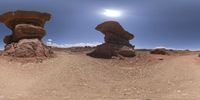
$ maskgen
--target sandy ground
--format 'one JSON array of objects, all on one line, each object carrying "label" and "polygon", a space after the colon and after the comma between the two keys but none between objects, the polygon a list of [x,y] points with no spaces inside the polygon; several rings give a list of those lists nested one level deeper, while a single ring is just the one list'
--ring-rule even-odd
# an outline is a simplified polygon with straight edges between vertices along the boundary
[{"label": "sandy ground", "polygon": [[[198,58],[197,54],[193,54],[178,56],[162,56],[154,55],[144,56],[142,55],[138,57],[132,58],[128,58],[123,60],[115,59],[108,60],[106,59],[97,59],[86,56],[84,53],[76,53],[64,52],[58,51],[60,52],[56,52],[57,57],[46,60],[40,63],[21,63],[17,62],[9,61],[2,57],[0,57],[0,100],[200,100],[200,58]],[[164,60],[158,60],[162,58]]]}]

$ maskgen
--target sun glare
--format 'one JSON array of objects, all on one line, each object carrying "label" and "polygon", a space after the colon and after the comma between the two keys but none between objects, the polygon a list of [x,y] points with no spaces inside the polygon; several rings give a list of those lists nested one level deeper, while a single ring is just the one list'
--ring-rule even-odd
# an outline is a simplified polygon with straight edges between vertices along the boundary
[{"label": "sun glare", "polygon": [[105,16],[110,17],[114,17],[112,18],[117,17],[118,17],[122,16],[122,12],[118,10],[109,9],[105,9],[103,13]]}]

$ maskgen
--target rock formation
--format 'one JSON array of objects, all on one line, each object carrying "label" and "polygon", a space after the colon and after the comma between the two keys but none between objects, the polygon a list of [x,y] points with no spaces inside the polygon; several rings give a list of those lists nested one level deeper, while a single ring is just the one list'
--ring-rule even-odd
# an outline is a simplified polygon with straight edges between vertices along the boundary
[{"label": "rock formation", "polygon": [[118,22],[112,21],[107,21],[97,26],[96,29],[97,30],[101,32],[106,36],[104,37],[105,43],[96,47],[96,48],[93,52],[88,54],[90,56],[98,58],[112,58],[114,56],[134,57],[135,55],[134,46],[129,43],[129,39],[130,40],[134,38],[134,35],[131,34],[125,30],[123,28]]},{"label": "rock formation", "polygon": [[47,13],[43,13],[32,11],[17,11],[13,12],[8,12],[1,15],[0,16],[0,22],[5,24],[6,26],[12,30],[12,34],[7,36],[5,36],[4,41],[5,45],[5,49],[3,55],[7,56],[20,57],[47,57],[51,55],[52,53],[51,49],[43,44],[41,39],[46,35],[46,32],[44,28],[45,23],[50,20],[51,15]]},{"label": "rock formation", "polygon": [[169,54],[165,48],[157,48],[159,49],[155,49],[150,52],[152,54],[156,54],[165,55],[169,55]]}]

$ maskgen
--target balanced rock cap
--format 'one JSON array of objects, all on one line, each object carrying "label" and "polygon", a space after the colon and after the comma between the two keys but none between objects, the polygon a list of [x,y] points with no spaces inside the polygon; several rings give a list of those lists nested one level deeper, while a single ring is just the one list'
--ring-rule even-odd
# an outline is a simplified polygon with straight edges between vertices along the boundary
[{"label": "balanced rock cap", "polygon": [[41,39],[46,35],[46,31],[41,27],[36,26],[27,24],[20,24],[16,25],[16,26],[14,30],[13,36],[11,37],[13,37],[13,41],[17,41],[16,42],[20,40],[21,39],[29,39],[36,38]]},{"label": "balanced rock cap", "polygon": [[15,26],[18,24],[31,24],[37,26],[44,27],[45,22],[50,20],[51,16],[51,15],[47,13],[43,13],[34,11],[26,11],[16,10],[18,11],[3,13],[5,14],[0,15],[0,22],[5,24],[6,26],[12,30],[14,30]]},{"label": "balanced rock cap", "polygon": [[110,33],[115,34],[125,39],[130,40],[134,38],[134,35],[130,33],[125,30],[124,29],[118,22],[114,21],[108,21],[104,22],[101,24],[97,26],[96,27],[95,29],[101,32],[105,35],[108,34],[112,34]]}]

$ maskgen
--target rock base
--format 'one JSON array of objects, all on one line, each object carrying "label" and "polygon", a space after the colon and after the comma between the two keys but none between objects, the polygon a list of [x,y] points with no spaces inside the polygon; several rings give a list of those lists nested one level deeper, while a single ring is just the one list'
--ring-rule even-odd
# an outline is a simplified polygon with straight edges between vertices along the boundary
[{"label": "rock base", "polygon": [[97,46],[95,50],[93,52],[86,54],[92,57],[98,58],[102,58],[109,59],[113,57],[113,56],[117,57],[115,56],[131,57],[134,57],[135,55],[134,46],[126,46],[117,44],[105,43],[104,44]]},{"label": "rock base", "polygon": [[12,43],[5,46],[5,49],[3,53],[3,56],[7,56],[18,57],[23,58],[38,57],[50,57],[54,54],[53,53],[50,47],[48,47],[42,43],[39,39],[24,39],[20,40],[20,41],[16,43]]}]

